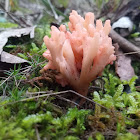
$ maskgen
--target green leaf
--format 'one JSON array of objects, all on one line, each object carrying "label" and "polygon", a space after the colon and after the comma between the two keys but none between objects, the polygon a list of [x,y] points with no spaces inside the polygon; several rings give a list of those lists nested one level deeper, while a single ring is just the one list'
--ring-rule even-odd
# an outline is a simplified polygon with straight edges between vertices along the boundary
[{"label": "green leaf", "polygon": [[116,102],[118,103],[115,103],[115,106],[120,108],[124,108],[125,107],[124,103],[120,102]]},{"label": "green leaf", "polygon": [[133,76],[130,80],[128,84],[129,84],[131,91],[132,92],[136,91],[135,86],[135,82],[138,77],[137,76]]},{"label": "green leaf", "polygon": [[25,54],[21,53],[18,53],[18,56],[26,60],[28,60],[28,58]]},{"label": "green leaf", "polygon": [[98,92],[96,90],[93,95],[94,95],[94,101],[98,102],[99,104],[100,100],[100,96]]},{"label": "green leaf", "polygon": [[118,100],[116,99],[119,98],[119,95],[120,97],[122,93],[124,88],[122,84],[120,84],[117,89],[117,90],[114,95],[113,98],[114,100]]},{"label": "green leaf", "polygon": [[17,24],[8,22],[3,22],[5,23],[1,22],[0,23],[0,28],[17,28],[19,26]]},{"label": "green leaf", "polygon": [[119,85],[120,84],[120,80],[116,77],[111,74],[109,74],[109,79],[105,78],[103,78],[105,82],[104,88],[105,87],[106,94],[108,94],[112,96],[114,96],[114,95],[116,91],[116,85]]},{"label": "green leaf", "polygon": [[140,32],[136,32],[130,35],[130,36],[134,38],[136,38],[140,36]]},{"label": "green leaf", "polygon": [[134,107],[137,107],[137,103],[135,98],[131,95],[127,95],[129,96],[129,100],[130,104]]},{"label": "green leaf", "polygon": [[36,45],[37,44],[33,43],[31,44],[32,48],[31,50],[30,48],[31,53],[38,53],[39,49]]},{"label": "green leaf", "polygon": [[4,47],[12,49],[18,47],[15,45],[7,45]]}]

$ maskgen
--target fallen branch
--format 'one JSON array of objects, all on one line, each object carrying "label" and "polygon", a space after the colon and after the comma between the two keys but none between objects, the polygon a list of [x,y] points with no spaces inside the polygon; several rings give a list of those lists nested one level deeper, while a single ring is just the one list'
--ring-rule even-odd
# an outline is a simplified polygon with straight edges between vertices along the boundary
[{"label": "fallen branch", "polygon": [[122,50],[128,53],[132,53],[137,52],[135,55],[140,58],[140,48],[139,48],[127,40],[121,36],[115,31],[112,29],[110,33],[110,37],[112,38],[114,42],[119,44],[120,48],[122,48]]},{"label": "fallen branch", "polygon": [[[41,94],[43,95],[37,95],[32,97],[28,97],[17,101],[4,104],[0,105],[0,107],[7,105],[9,105],[14,104],[19,102],[23,102],[35,99],[40,98],[46,97],[59,95],[62,94],[71,93],[76,95],[94,104],[96,104],[103,108],[107,110],[111,110],[105,107],[106,106],[101,105],[98,103],[94,101],[93,100],[86,97],[82,95],[75,91],[71,90],[67,90],[65,91],[56,92],[52,93],[54,92],[51,93],[48,91],[33,92],[35,93],[30,92],[32,93],[28,92],[25,94]],[[42,94],[43,92],[44,94]]]},{"label": "fallen branch", "polygon": [[39,131],[37,127],[37,125],[35,125],[35,131],[37,136],[37,140],[41,140],[39,133]]}]

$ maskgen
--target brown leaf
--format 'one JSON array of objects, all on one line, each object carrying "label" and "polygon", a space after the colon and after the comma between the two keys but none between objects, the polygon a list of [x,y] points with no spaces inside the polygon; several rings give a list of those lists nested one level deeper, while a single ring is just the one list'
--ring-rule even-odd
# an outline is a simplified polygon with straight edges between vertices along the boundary
[{"label": "brown leaf", "polygon": [[139,130],[132,128],[128,130],[129,132],[135,135],[138,135],[138,131]]},{"label": "brown leaf", "polygon": [[131,61],[130,57],[124,55],[122,51],[118,51],[117,55],[118,55],[115,65],[116,72],[122,81],[123,80],[129,80],[135,75],[133,67],[131,65]]}]

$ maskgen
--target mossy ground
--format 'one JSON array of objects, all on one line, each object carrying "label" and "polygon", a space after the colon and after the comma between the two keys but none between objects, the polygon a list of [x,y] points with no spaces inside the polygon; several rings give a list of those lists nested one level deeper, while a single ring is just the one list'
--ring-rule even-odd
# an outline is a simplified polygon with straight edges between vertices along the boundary
[{"label": "mossy ground", "polygon": [[[53,71],[48,71],[41,74],[40,71],[46,63],[44,57],[43,59],[42,54],[46,49],[44,43],[41,44],[41,39],[36,41],[37,36],[43,37],[45,33],[49,35],[50,27],[46,26],[44,27],[37,27],[35,39],[25,45],[17,45],[5,46],[5,49],[31,62],[30,65],[22,69],[20,65],[12,70],[7,71],[5,76],[6,80],[1,79],[1,85],[0,89],[1,93],[0,104],[0,128],[0,139],[45,139],[62,139],[66,140],[91,139],[95,139],[99,140],[106,139],[123,139],[125,136],[128,140],[133,139],[137,140],[139,138],[140,130],[140,92],[137,91],[135,87],[135,82],[138,77],[134,77],[129,81],[121,81],[115,74],[113,66],[107,66],[102,77],[98,78],[90,84],[88,98],[92,100],[89,102],[86,98],[84,104],[79,106],[77,102],[75,102],[76,95],[68,90],[72,89],[68,87],[63,88],[55,82],[54,74],[57,74]],[[135,133],[130,133],[133,128]],[[69,91],[63,95],[63,91]],[[124,87],[128,86],[129,90]],[[16,50],[20,50],[17,53]]]},{"label": "mossy ground", "polygon": [[[55,82],[55,78],[56,71],[48,71],[41,74],[40,71],[47,62],[42,56],[42,53],[47,49],[43,42],[43,37],[46,35],[50,36],[50,22],[54,19],[50,18],[48,21],[44,16],[35,30],[35,38],[32,40],[24,38],[21,42],[16,42],[16,44],[9,42],[7,44],[4,48],[5,51],[18,56],[31,62],[27,66],[17,65],[12,69],[5,71],[5,75],[0,80],[0,140],[33,140],[37,139],[57,140],[94,140],[92,139],[101,140],[108,139],[123,140],[138,140],[140,137],[140,93],[137,89],[136,81],[137,77],[133,77],[130,81],[121,81],[115,74],[114,66],[107,66],[104,71],[103,76],[98,78],[90,84],[88,96],[84,100],[83,104],[79,106],[78,102],[83,98],[71,91],[71,87],[67,87],[63,88]],[[139,63],[134,61],[133,64],[137,75],[139,72]],[[9,23],[3,27],[16,27],[17,25]],[[59,0],[62,5],[67,6],[67,3],[63,3],[63,1]]]}]

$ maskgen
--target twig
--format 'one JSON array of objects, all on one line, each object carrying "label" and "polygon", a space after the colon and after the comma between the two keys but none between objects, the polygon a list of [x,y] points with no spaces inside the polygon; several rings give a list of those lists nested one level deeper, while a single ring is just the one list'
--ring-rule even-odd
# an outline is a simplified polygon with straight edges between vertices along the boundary
[{"label": "twig", "polygon": [[[8,13],[9,12],[9,8],[10,10],[9,6],[10,8],[9,1],[10,0],[6,0],[5,3],[5,9]],[[7,13],[5,13],[5,19],[7,17]]]},{"label": "twig", "polygon": [[11,79],[10,78],[13,74],[12,72],[9,77],[4,80],[0,85],[1,87],[7,80]]},{"label": "twig", "polygon": [[37,140],[41,140],[40,137],[37,126],[35,124],[35,129],[37,137]]},{"label": "twig", "polygon": [[[2,105],[0,105],[1,106],[9,105],[12,104],[20,102],[22,102],[33,99],[46,97],[49,96],[57,95],[61,94],[72,93],[88,101],[98,105],[103,108],[107,110],[109,110],[109,109],[105,107],[90,99],[82,95],[75,91],[71,90],[66,90],[68,91],[63,91],[54,93],[50,93],[41,95],[37,96],[39,95],[32,97],[26,98],[21,100],[9,103]],[[35,94],[43,93],[47,93],[47,90],[46,92],[44,91],[42,92],[36,92],[33,94],[37,93]],[[26,93],[29,94],[29,92]]]},{"label": "twig", "polygon": [[50,0],[48,0],[48,2],[53,13],[56,20],[58,20],[58,16],[54,9],[53,5],[52,5]]},{"label": "twig", "polygon": [[[22,78],[18,81],[18,84],[16,78],[17,77],[13,76],[12,77],[13,73],[12,71],[11,74],[8,76],[9,77],[4,80],[3,81],[0,85],[1,87],[7,80],[8,82],[11,78],[15,78],[14,79],[16,83],[17,88],[18,87],[20,83],[22,80],[21,81]],[[26,75],[30,70],[31,70],[32,66],[29,66],[19,69],[23,72],[17,73],[17,75],[23,74],[22,77]],[[1,76],[0,78],[2,78]],[[26,70],[24,70],[24,69],[25,69]],[[22,71],[22,70],[23,70],[23,71]]]},{"label": "twig", "polygon": [[115,56],[120,56],[127,55],[136,54],[140,52],[140,51],[136,51],[138,52],[133,52],[125,53],[117,55]]},{"label": "twig", "polygon": [[22,19],[22,22],[25,22],[23,24],[21,23],[13,16],[8,12],[6,10],[3,6],[4,5],[0,4],[0,7],[9,17],[10,18],[21,27],[25,28],[26,27],[30,27],[30,25],[29,25],[24,21]]},{"label": "twig", "polygon": [[17,81],[15,76],[12,78],[14,78],[16,87],[18,87]]},{"label": "twig", "polygon": [[[49,93],[44,95],[40,95],[39,97],[43,97],[55,95],[63,94],[68,93],[72,93],[88,101],[98,105],[107,110],[109,110],[107,108],[103,106],[88,98],[82,95],[75,91],[71,90],[66,90],[68,91],[64,91],[53,93]],[[35,99],[36,97],[37,96],[29,98],[30,99]],[[29,100],[27,99],[23,99],[23,101]],[[37,95],[39,92],[36,92]],[[42,93],[41,91],[40,93]]]},{"label": "twig", "polygon": [[43,94],[47,93],[48,94],[53,92],[51,91],[42,91],[38,92],[28,92],[25,94],[34,95],[39,94]]},{"label": "twig", "polygon": [[110,33],[110,35],[113,40],[114,41],[119,44],[119,45],[122,49],[123,50],[126,52],[131,52],[131,55],[134,51],[136,54],[136,56],[140,58],[140,49],[136,46],[121,36],[115,31],[112,29]]},{"label": "twig", "polygon": [[[124,6],[124,0],[120,0],[116,10],[115,9],[115,13],[116,13],[119,13],[119,11],[122,7],[123,4]],[[116,17],[115,18],[116,14],[115,15],[113,18],[112,22],[114,23],[113,19],[114,21]]]},{"label": "twig", "polygon": [[5,88],[3,90],[3,96],[6,97],[6,89],[8,85],[6,84]]},{"label": "twig", "polygon": [[60,99],[73,104],[77,106],[81,106],[75,102],[61,96],[57,95],[55,96],[59,98],[60,98]]}]

